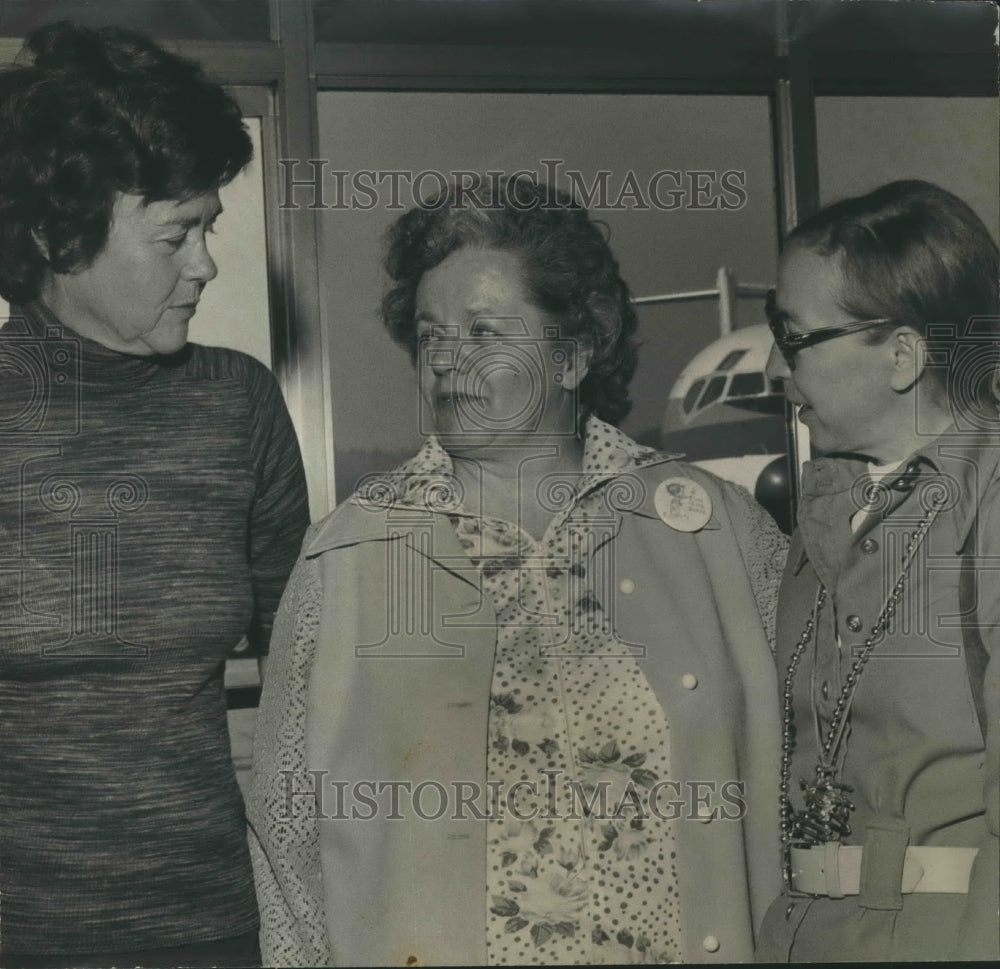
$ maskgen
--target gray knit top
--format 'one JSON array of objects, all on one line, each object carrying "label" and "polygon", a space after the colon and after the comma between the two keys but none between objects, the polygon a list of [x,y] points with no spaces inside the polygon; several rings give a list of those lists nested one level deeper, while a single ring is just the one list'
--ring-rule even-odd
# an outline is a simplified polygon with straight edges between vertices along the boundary
[{"label": "gray knit top", "polygon": [[172,357],[141,357],[118,353],[78,336],[37,303],[17,311],[0,332],[0,947],[4,952],[65,954],[140,950],[223,939],[254,930],[258,920],[244,826],[244,812],[230,757],[223,678],[225,656],[244,634],[266,651],[271,621],[309,520],[304,475],[296,437],[275,380],[264,366],[236,351],[190,345]]}]

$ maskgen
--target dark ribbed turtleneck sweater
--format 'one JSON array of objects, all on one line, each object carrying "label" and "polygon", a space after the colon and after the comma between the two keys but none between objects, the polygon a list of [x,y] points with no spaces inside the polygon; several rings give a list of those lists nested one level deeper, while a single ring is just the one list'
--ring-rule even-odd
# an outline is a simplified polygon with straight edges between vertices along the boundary
[{"label": "dark ribbed turtleneck sweater", "polygon": [[190,345],[171,357],[127,356],[80,337],[37,303],[17,311],[0,332],[0,948],[7,952],[65,954],[149,949],[228,938],[255,929],[257,917],[241,800],[230,758],[223,680],[225,656],[244,634],[265,649],[273,616],[308,520],[304,475],[296,438],[276,383],[266,367],[235,351]]}]

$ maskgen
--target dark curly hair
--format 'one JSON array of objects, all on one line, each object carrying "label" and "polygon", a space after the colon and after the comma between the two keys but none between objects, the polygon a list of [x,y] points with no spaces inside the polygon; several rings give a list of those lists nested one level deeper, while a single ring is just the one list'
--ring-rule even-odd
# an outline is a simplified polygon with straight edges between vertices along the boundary
[{"label": "dark curly hair", "polygon": [[21,55],[32,62],[0,72],[0,295],[16,304],[36,298],[45,272],[66,273],[88,266],[106,243],[114,201],[118,193],[140,194],[145,201],[183,200],[217,189],[231,180],[252,158],[252,145],[236,102],[195,63],[168,52],[140,34],[110,26],[95,30],[64,22],[43,26],[29,35]]},{"label": "dark curly hair", "polygon": [[628,292],[601,227],[566,193],[521,174],[505,183],[481,180],[476,186],[454,185],[400,217],[389,230],[386,270],[395,284],[382,300],[382,321],[395,342],[406,349],[415,363],[418,349],[415,325],[415,293],[423,275],[461,247],[492,248],[511,252],[520,257],[528,299],[560,327],[560,336],[578,340],[592,352],[588,372],[579,390],[582,411],[617,424],[632,408],[627,389],[636,366],[635,332],[638,322]]}]

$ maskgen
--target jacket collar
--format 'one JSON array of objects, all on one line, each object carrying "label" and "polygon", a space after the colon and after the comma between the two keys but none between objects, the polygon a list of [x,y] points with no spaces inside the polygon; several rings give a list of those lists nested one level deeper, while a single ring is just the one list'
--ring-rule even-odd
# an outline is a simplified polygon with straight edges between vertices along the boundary
[{"label": "jacket collar", "polygon": [[[987,488],[997,475],[1000,464],[1000,429],[963,431],[953,424],[948,430],[911,454],[883,483],[884,506],[850,540],[861,536],[878,522],[890,517],[913,493],[929,495],[930,489],[944,488],[948,497],[945,507],[953,527],[952,543],[956,554],[961,552],[975,523],[979,507]],[[820,568],[833,567],[826,553],[844,538],[834,533],[849,527],[849,515],[859,507],[860,484],[869,470],[864,462],[850,459],[821,457],[804,463],[799,523],[804,545],[793,569],[797,573],[811,556]],[[841,515],[830,515],[835,508]]]},{"label": "jacket collar", "polygon": [[[416,455],[392,471],[372,474],[363,479],[354,494],[326,519],[303,551],[309,558],[331,549],[368,541],[389,540],[419,524],[447,521],[447,516],[470,514],[462,505],[460,487],[454,474],[451,458],[434,436],[430,436]],[[674,460],[677,456],[639,445],[622,432],[591,415],[586,424],[582,470],[574,485],[570,506],[608,481]],[[651,494],[644,489],[638,497],[642,505],[633,509],[634,502],[624,501],[625,507],[657,518]]]}]

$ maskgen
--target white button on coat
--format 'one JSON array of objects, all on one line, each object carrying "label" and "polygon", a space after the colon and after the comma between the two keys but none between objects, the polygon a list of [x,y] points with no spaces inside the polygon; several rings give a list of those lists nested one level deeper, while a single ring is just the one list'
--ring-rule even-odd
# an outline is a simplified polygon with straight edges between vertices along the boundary
[{"label": "white button on coat", "polygon": [[619,584],[620,591],[625,595],[631,595],[635,590],[635,582],[630,578],[623,578]]},{"label": "white button on coat", "polygon": [[713,935],[708,935],[703,939],[702,946],[708,952],[715,952],[719,950],[720,946],[720,942],[718,938]]},{"label": "white button on coat", "polygon": [[688,673],[681,676],[681,684],[685,690],[694,690],[698,685],[698,679],[694,674]]}]

